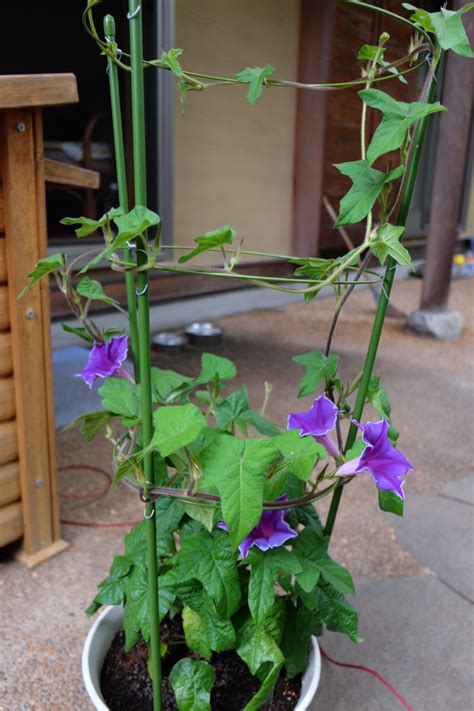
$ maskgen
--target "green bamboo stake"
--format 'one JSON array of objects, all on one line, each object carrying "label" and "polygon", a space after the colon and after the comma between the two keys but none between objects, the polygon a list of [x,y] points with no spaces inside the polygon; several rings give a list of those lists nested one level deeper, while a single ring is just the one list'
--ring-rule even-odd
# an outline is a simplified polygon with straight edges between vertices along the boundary
[{"label": "green bamboo stake", "polygon": [[[147,198],[146,177],[145,124],[142,28],[141,8],[140,0],[129,0],[130,40],[133,150],[135,205],[146,205]],[[151,633],[150,645],[151,651],[151,674],[153,689],[153,711],[161,711],[161,670],[158,583],[158,559],[156,533],[156,511],[154,502],[145,504],[150,623]],[[140,373],[141,381],[141,395],[143,419],[143,448],[147,447],[151,440],[153,433],[151,390],[151,368],[148,281],[148,271],[139,271],[137,277],[138,325]],[[144,456],[144,470],[146,483],[144,487],[144,498],[147,499],[149,484],[155,484],[151,452]],[[137,266],[142,265],[148,260],[137,241]]]},{"label": "green bamboo stake", "polygon": [[[379,299],[361,379],[353,412],[353,419],[360,422],[376,357],[397,265],[395,261],[388,257],[382,289]],[[401,199],[397,225],[405,227],[407,219],[414,188],[424,141],[428,125],[429,115],[420,121],[416,129],[413,146],[413,153],[407,171],[406,180]],[[330,538],[333,530],[336,517],[343,491],[343,482],[341,479],[333,494],[324,530],[324,535]],[[351,423],[346,442],[345,452],[354,445],[358,427]],[[430,85],[427,102],[433,103],[436,92],[436,76],[433,76]]]},{"label": "green bamboo stake", "polygon": [[[116,170],[119,198],[119,204],[126,214],[129,209],[122,123],[119,85],[118,78],[118,68],[109,56],[107,60],[111,106]],[[130,340],[134,369],[135,381],[139,383],[139,363],[138,332],[135,278],[133,272],[126,272],[125,277],[130,329]],[[104,32],[106,41],[110,44],[115,44],[115,19],[110,15],[105,15],[104,20]],[[133,257],[132,250],[127,247],[124,251],[126,261],[132,261]]]}]

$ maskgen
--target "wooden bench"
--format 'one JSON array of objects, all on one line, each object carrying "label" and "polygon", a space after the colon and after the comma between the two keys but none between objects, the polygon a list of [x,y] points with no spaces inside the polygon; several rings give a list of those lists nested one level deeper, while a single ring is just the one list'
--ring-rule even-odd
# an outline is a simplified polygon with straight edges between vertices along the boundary
[{"label": "wooden bench", "polygon": [[76,79],[73,74],[0,75],[0,520],[0,547],[23,537],[23,547],[19,556],[27,565],[32,566],[65,549],[68,544],[61,540],[57,483],[53,390],[52,386],[49,289],[47,280],[29,290],[22,300],[16,297],[27,282],[27,276],[36,262],[47,254],[47,242],[45,200],[45,181],[90,188],[99,187],[99,173],[45,159],[43,150],[42,107],[78,102]]}]

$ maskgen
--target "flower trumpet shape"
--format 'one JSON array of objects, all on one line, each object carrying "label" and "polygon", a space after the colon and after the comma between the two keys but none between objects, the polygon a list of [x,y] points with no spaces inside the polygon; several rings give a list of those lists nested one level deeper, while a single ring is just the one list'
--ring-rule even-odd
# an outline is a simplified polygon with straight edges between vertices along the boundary
[{"label": "flower trumpet shape", "polygon": [[86,366],[76,377],[82,377],[86,384],[91,388],[97,377],[104,378],[114,375],[126,378],[134,382],[132,376],[121,366],[126,358],[128,349],[127,344],[127,336],[113,337],[105,343],[95,342],[92,349]]},{"label": "flower trumpet shape", "polygon": [[[299,534],[291,528],[284,519],[287,510],[279,509],[277,510],[264,510],[260,520],[256,527],[247,535],[239,545],[239,550],[243,558],[246,558],[251,547],[256,545],[260,550],[264,551],[281,546],[290,539],[295,537]],[[227,526],[223,520],[216,525],[227,532]],[[287,496],[281,496],[277,501],[284,500]]]},{"label": "flower trumpet shape", "polygon": [[330,455],[337,458],[341,456],[338,448],[327,433],[333,430],[335,426],[337,418],[338,410],[335,404],[328,398],[324,394],[314,400],[313,404],[309,410],[301,413],[289,413],[287,429],[294,429],[299,430],[301,437],[312,435],[318,442],[324,446]]},{"label": "flower trumpet shape", "polygon": [[388,439],[389,423],[383,419],[374,423],[368,422],[364,425],[354,422],[362,431],[362,437],[366,446],[360,456],[347,462],[337,470],[337,476],[348,476],[366,472],[370,473],[376,484],[381,489],[393,492],[405,500],[402,477],[409,471],[413,471],[413,467],[407,458],[393,447]]}]

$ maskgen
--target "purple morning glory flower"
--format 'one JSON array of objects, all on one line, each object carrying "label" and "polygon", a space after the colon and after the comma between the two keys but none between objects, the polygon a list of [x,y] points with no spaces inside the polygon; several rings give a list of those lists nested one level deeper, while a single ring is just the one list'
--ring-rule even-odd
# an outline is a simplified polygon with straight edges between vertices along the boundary
[{"label": "purple morning glory flower", "polygon": [[300,413],[289,413],[287,430],[294,429],[299,430],[301,437],[312,435],[319,443],[323,445],[331,456],[338,458],[340,454],[338,447],[332,440],[327,433],[334,429],[336,422],[338,410],[335,404],[328,398],[324,395],[315,399],[311,408],[307,411]]},{"label": "purple morning glory flower", "polygon": [[127,344],[127,336],[113,337],[105,343],[95,342],[89,356],[88,362],[84,369],[75,377],[82,377],[86,384],[91,388],[94,382],[97,377],[104,378],[114,375],[126,378],[134,382],[132,376],[121,366],[126,358],[128,349]]},{"label": "purple morning glory flower", "polygon": [[379,488],[396,493],[400,498],[405,499],[402,477],[409,471],[414,469],[406,457],[392,446],[388,438],[389,423],[383,419],[378,422],[367,422],[364,426],[354,421],[363,433],[363,440],[366,446],[361,455],[353,460],[347,462],[337,470],[337,476],[348,476],[368,471]]},{"label": "purple morning glory flower", "polygon": [[[252,546],[257,546],[260,550],[264,551],[281,546],[290,539],[295,537],[299,534],[292,529],[283,518],[288,511],[281,509],[276,510],[264,510],[258,524],[243,540],[239,546],[239,550],[243,558],[247,557],[249,550]],[[228,528],[223,520],[216,525],[227,532]],[[284,500],[287,496],[280,496],[277,501]]]}]

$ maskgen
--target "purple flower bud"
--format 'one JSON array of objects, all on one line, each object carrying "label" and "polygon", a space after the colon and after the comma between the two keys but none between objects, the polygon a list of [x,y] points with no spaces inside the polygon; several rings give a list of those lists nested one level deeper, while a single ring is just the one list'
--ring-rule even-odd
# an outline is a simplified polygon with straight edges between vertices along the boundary
[{"label": "purple flower bud", "polygon": [[310,435],[314,437],[316,441],[323,445],[331,456],[336,457],[340,457],[339,449],[333,441],[327,434],[334,429],[337,418],[338,410],[334,403],[324,395],[322,395],[314,400],[313,404],[309,410],[301,413],[289,413],[287,429],[295,429],[300,431],[300,436],[302,437]]},{"label": "purple flower bud", "polygon": [[389,423],[383,419],[375,423],[367,422],[364,426],[354,421],[363,433],[363,440],[366,446],[361,455],[341,466],[337,471],[337,476],[349,476],[365,472],[369,472],[376,484],[381,489],[393,492],[405,500],[402,477],[409,471],[413,471],[413,467],[407,458],[392,446],[388,438]]},{"label": "purple flower bud", "polygon": [[[264,510],[258,524],[243,540],[239,546],[239,550],[243,558],[247,557],[249,550],[252,546],[257,546],[260,550],[264,551],[281,546],[290,539],[295,537],[299,534],[292,529],[283,518],[288,511],[281,509],[275,510]],[[223,530],[228,531],[227,526],[223,520],[216,525]],[[286,499],[286,494],[276,499],[279,501]]]},{"label": "purple flower bud", "polygon": [[125,369],[121,367],[127,356],[127,336],[114,337],[105,343],[95,342],[89,355],[89,357],[86,367],[75,377],[82,377],[86,384],[91,388],[94,382],[97,377],[104,378],[114,375],[126,378],[134,382],[132,377]]}]

